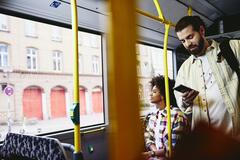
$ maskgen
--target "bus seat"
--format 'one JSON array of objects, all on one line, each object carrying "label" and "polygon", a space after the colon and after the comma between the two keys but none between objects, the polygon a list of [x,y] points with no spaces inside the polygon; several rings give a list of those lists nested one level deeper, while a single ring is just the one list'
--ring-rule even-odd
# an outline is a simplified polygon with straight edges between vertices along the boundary
[{"label": "bus seat", "polygon": [[0,148],[0,157],[1,157],[5,160],[11,159],[12,160],[16,159],[17,160],[23,160],[21,159],[28,160],[67,160],[67,157],[64,149],[58,139],[45,137],[36,136],[19,134],[13,133],[8,133],[1,147]]}]

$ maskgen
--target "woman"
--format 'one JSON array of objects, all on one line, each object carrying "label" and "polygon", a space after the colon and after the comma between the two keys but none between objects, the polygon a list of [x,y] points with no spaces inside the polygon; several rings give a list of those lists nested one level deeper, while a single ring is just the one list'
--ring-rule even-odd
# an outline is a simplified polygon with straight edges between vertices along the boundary
[{"label": "woman", "polygon": [[[144,157],[149,160],[155,159],[162,160],[167,159],[169,150],[168,144],[167,121],[166,99],[165,92],[165,85],[164,76],[160,75],[159,76],[153,77],[151,81],[150,80],[152,91],[150,95],[150,102],[156,105],[156,111],[150,115],[148,121],[146,125],[144,136],[145,140],[145,144],[148,151],[143,153]],[[181,134],[186,133],[189,129],[189,124],[187,119],[183,113],[180,109],[176,107],[176,101],[173,93],[174,81],[169,79],[169,86],[170,104],[171,118],[172,140],[172,146],[174,147],[177,141],[181,136]]]}]

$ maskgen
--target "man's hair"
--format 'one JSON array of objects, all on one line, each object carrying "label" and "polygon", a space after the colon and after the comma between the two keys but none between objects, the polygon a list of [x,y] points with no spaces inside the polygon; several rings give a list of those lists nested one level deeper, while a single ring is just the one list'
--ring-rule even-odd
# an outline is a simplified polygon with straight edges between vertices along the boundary
[{"label": "man's hair", "polygon": [[184,17],[180,19],[177,23],[175,27],[175,32],[177,32],[181,31],[185,28],[190,25],[192,26],[194,31],[199,31],[201,25],[202,26],[203,26],[205,30],[206,27],[204,21],[198,16],[184,16]]},{"label": "man's hair", "polygon": [[[155,86],[159,89],[161,94],[164,98],[164,99],[166,103],[165,87],[165,79],[163,75],[157,75],[159,76],[154,76],[150,82],[151,86],[151,89]],[[175,81],[171,79],[168,78],[169,82],[169,88],[170,104],[174,107],[176,107],[177,106],[176,101],[173,90],[174,84],[175,86]]]}]

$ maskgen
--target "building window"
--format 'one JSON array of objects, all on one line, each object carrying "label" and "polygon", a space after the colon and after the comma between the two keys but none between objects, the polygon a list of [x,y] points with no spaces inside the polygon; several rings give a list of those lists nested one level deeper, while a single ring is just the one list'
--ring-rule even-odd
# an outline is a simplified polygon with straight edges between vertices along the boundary
[{"label": "building window", "polygon": [[149,74],[151,74],[149,66],[149,63],[147,62],[143,62],[143,66],[142,73],[143,71],[142,75],[148,76],[152,76]]},{"label": "building window", "polygon": [[1,44],[0,42],[0,67],[3,67],[8,66],[8,54],[9,56],[8,51],[8,45],[4,44]]},{"label": "building window", "polygon": [[[163,63],[164,56],[164,52],[163,49],[154,47],[151,48],[151,52],[152,58],[151,56],[152,61],[152,65],[153,73],[154,75],[163,74],[164,74],[164,65],[160,63]],[[172,60],[173,62],[172,55],[172,51],[170,50],[167,51],[168,68],[168,76],[171,78],[173,78],[173,73]]]},{"label": "building window", "polygon": [[148,49],[149,47],[145,45],[139,44],[139,54],[145,56],[149,55],[148,54]]},{"label": "building window", "polygon": [[92,55],[92,73],[97,74],[99,74],[100,69],[99,68],[99,56],[94,55],[93,57]]},{"label": "building window", "polygon": [[95,35],[91,35],[91,47],[96,48],[100,47],[99,46],[99,41],[97,36]]},{"label": "building window", "polygon": [[56,26],[52,26],[52,40],[54,41],[61,42],[62,40],[61,28]]},{"label": "building window", "polygon": [[80,46],[90,47],[91,45],[91,39],[90,38],[91,34],[84,32],[78,32],[78,38],[79,36],[78,43]]},{"label": "building window", "polygon": [[83,42],[83,46],[90,47],[91,45],[91,40],[88,34],[85,34],[82,38]]},{"label": "building window", "polygon": [[33,48],[27,48],[27,69],[32,70],[37,70],[37,49]]},{"label": "building window", "polygon": [[36,22],[26,20],[25,23],[25,35],[31,37],[37,37],[37,26]]},{"label": "building window", "polygon": [[0,14],[0,30],[3,31],[8,31],[9,30],[8,21],[8,17],[6,15]]},{"label": "building window", "polygon": [[61,71],[62,67],[61,68],[62,64],[62,52],[60,51],[53,51],[53,70],[56,71]]}]

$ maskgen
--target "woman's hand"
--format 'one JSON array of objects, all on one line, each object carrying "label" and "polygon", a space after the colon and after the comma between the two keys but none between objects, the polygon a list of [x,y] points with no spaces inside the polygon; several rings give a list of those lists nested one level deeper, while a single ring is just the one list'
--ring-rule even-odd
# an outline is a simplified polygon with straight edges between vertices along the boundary
[{"label": "woman's hand", "polygon": [[151,152],[153,151],[146,151],[148,152],[143,152],[142,155],[145,160],[147,160],[152,157],[152,156]]}]

